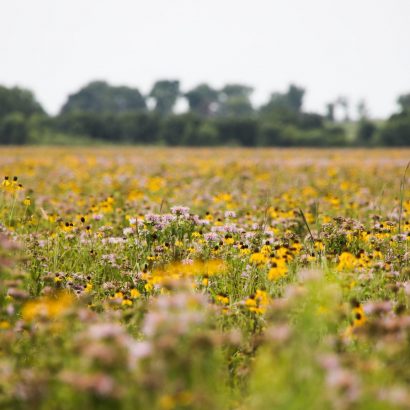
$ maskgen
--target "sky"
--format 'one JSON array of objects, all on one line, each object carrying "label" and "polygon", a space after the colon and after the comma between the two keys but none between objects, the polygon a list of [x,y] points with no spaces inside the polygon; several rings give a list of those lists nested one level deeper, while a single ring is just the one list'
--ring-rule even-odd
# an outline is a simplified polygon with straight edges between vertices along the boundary
[{"label": "sky", "polygon": [[341,95],[348,96],[353,116],[360,98],[365,100],[371,116],[375,118],[386,117],[397,109],[396,96],[410,91],[410,0],[136,0],[0,0],[0,84],[11,86],[17,85],[31,89],[49,113],[56,114],[68,96],[90,81],[98,79],[105,80],[115,85],[131,85],[147,93],[154,82],[160,78],[180,79],[184,91],[204,81],[218,88],[227,83],[243,83],[255,87],[253,101],[257,105],[266,101],[272,91],[285,91],[291,82],[306,88],[304,110],[324,112],[325,104]]}]

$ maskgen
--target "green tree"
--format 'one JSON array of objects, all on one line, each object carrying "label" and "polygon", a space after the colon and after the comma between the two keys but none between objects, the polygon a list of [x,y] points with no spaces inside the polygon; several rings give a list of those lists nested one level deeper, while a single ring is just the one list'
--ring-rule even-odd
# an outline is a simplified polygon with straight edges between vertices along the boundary
[{"label": "green tree", "polygon": [[398,103],[400,107],[402,112],[406,112],[410,113],[410,93],[405,94],[401,95],[400,95],[397,100],[397,104]]},{"label": "green tree", "polygon": [[390,117],[381,131],[380,139],[383,144],[389,146],[410,146],[410,116],[405,113],[399,113],[401,114],[396,114]]},{"label": "green tree", "polygon": [[218,133],[218,130],[214,122],[207,120],[202,123],[198,128],[196,138],[195,145],[200,146],[214,146],[220,144]]},{"label": "green tree", "polygon": [[207,117],[211,116],[216,110],[215,109],[217,105],[219,96],[219,92],[206,84],[201,84],[184,94],[188,101],[191,112],[196,114],[200,116]]},{"label": "green tree", "polygon": [[295,85],[291,84],[288,89],[286,95],[288,103],[288,106],[290,110],[295,112],[300,113],[302,110],[304,94],[305,94],[305,89],[302,88]]},{"label": "green tree", "polygon": [[259,124],[256,119],[248,118],[225,118],[217,121],[216,125],[218,130],[219,136],[218,140],[223,144],[236,144],[249,147],[256,146],[259,140]]},{"label": "green tree", "polygon": [[1,119],[0,120],[0,144],[4,144],[21,145],[27,143],[29,138],[29,130],[27,120],[22,113],[18,112],[13,112],[15,113],[8,114]]},{"label": "green tree", "polygon": [[155,102],[154,110],[161,115],[165,115],[164,116],[172,114],[175,104],[180,93],[179,89],[180,85],[179,81],[175,80],[160,80],[155,83],[149,95],[149,96],[153,98]]},{"label": "green tree", "polygon": [[332,122],[335,120],[335,103],[331,102],[326,104],[326,119]]},{"label": "green tree", "polygon": [[357,143],[361,145],[368,145],[372,143],[377,129],[376,125],[372,122],[364,118],[359,121],[356,138]]},{"label": "green tree", "polygon": [[82,88],[77,92],[69,96],[68,100],[61,109],[61,113],[64,114],[79,112],[98,113],[120,113],[146,110],[146,105],[145,100],[138,89],[122,86],[112,86],[103,81],[94,81]]},{"label": "green tree", "polygon": [[218,113],[220,116],[227,117],[234,117],[238,118],[242,117],[251,116],[254,111],[250,98],[254,88],[244,85],[240,84],[228,84],[222,89],[220,93]]},{"label": "green tree", "polygon": [[61,115],[55,119],[55,126],[58,131],[79,136],[87,136],[96,139],[111,141],[116,141],[121,139],[121,124],[118,115],[109,113],[108,114],[104,114],[88,112],[74,112],[69,114]]},{"label": "green tree", "polygon": [[157,143],[160,129],[160,119],[157,114],[148,112],[143,112],[139,113],[126,113],[120,116],[121,138],[126,141],[141,144],[153,144]]},{"label": "green tree", "polygon": [[287,110],[294,113],[302,113],[303,101],[305,91],[304,89],[295,85],[291,84],[288,89],[286,93],[275,92],[271,94],[270,99],[267,104],[261,107],[261,112],[266,114],[275,111],[282,111]]},{"label": "green tree", "polygon": [[261,130],[260,137],[259,142],[258,140],[258,145],[263,146],[286,146],[286,141],[284,140],[283,129],[281,126],[272,124],[264,124]]},{"label": "green tree", "polygon": [[163,121],[160,137],[160,141],[171,146],[196,145],[197,131],[201,122],[199,118],[189,113],[177,115],[166,117]]},{"label": "green tree", "polygon": [[41,106],[36,100],[35,97],[31,91],[17,87],[9,88],[0,85],[0,118],[12,113],[20,113],[25,116],[30,116],[34,114],[45,114],[44,110]]}]

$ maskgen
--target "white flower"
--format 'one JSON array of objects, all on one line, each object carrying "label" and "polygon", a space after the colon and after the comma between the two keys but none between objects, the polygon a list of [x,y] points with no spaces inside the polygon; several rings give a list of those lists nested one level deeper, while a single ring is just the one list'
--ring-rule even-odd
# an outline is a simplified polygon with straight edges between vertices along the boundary
[{"label": "white flower", "polygon": [[224,215],[226,219],[227,218],[235,218],[236,216],[236,215],[235,211],[231,211],[230,210],[226,211]]},{"label": "white flower", "polygon": [[134,231],[132,227],[127,227],[123,229],[123,234],[126,236],[131,235],[133,232]]}]

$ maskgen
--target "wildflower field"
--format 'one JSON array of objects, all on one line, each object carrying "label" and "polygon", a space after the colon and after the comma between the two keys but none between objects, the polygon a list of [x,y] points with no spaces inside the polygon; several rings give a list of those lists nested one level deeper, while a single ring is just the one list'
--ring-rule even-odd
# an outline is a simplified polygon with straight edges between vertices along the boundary
[{"label": "wildflower field", "polygon": [[280,150],[123,148],[14,148],[0,149],[0,409],[166,409],[295,409],[410,409],[410,170],[404,174],[410,157],[410,150]]}]

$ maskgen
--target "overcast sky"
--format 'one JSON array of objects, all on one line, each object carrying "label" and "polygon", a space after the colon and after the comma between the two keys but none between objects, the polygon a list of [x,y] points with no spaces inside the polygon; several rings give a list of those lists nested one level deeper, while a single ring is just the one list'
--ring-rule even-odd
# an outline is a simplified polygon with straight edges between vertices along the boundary
[{"label": "overcast sky", "polygon": [[218,88],[228,82],[240,82],[255,86],[254,100],[257,104],[266,100],[271,91],[284,91],[291,81],[308,89],[304,105],[307,110],[323,111],[325,103],[342,94],[348,96],[354,109],[361,97],[367,101],[372,117],[386,116],[396,109],[395,99],[399,94],[410,91],[410,0],[134,0],[0,0],[0,84],[25,86],[33,90],[39,100],[50,113],[56,113],[68,95],[93,79],[104,79],[116,85],[124,84],[139,87],[142,92],[147,92],[154,81],[160,78],[176,78],[181,79],[183,90],[205,81]]}]

